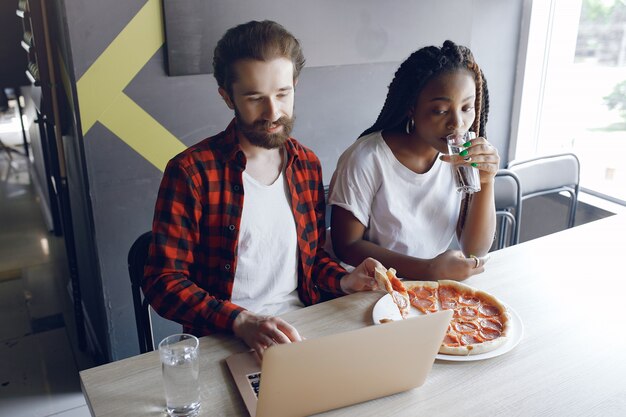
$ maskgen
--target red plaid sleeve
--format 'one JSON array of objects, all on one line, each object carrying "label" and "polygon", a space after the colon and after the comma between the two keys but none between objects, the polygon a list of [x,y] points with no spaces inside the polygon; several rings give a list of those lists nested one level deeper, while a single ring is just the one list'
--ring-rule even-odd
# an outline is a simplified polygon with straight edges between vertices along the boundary
[{"label": "red plaid sleeve", "polygon": [[313,152],[301,145],[297,141],[291,140],[289,149],[297,155],[287,166],[286,173],[291,193],[292,203],[298,236],[298,243],[300,251],[300,277],[299,294],[302,301],[307,305],[317,303],[323,299],[320,290],[335,296],[344,294],[340,287],[340,279],[347,274],[345,270],[324,251],[325,233],[325,200],[321,164]]},{"label": "red plaid sleeve", "polygon": [[320,180],[317,183],[317,199],[315,207],[315,214],[316,222],[315,227],[317,231],[318,240],[316,256],[316,260],[314,264],[313,273],[316,283],[320,288],[335,295],[342,295],[344,294],[340,287],[340,279],[346,275],[346,271],[324,250],[326,237],[326,223],[325,219],[326,207],[325,196],[321,166],[318,161],[317,172],[317,176]]},{"label": "red plaid sleeve", "polygon": [[[167,165],[158,194],[153,223],[153,238],[145,271],[143,291],[152,306],[161,316],[183,324],[185,331],[198,335],[208,334],[216,330],[231,330],[233,321],[242,309],[228,301],[232,288],[232,276],[221,274],[218,265],[222,256],[228,260],[229,245],[223,246],[226,241],[220,232],[221,219],[215,220],[211,213],[218,210],[222,202],[208,202],[208,189],[224,182],[209,151],[200,152],[195,150],[173,159]],[[229,255],[234,259],[234,252]]]}]

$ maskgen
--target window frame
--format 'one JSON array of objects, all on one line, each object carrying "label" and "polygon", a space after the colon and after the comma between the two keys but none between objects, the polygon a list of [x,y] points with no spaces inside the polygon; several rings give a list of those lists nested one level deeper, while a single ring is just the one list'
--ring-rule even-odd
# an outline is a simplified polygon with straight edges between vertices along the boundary
[{"label": "window frame", "polygon": [[[512,110],[510,143],[507,161],[531,158],[538,154],[544,98],[547,83],[559,61],[567,56],[571,57],[575,50],[582,0],[523,0],[522,15]],[[626,207],[626,201],[598,191],[581,186],[580,191]]]}]

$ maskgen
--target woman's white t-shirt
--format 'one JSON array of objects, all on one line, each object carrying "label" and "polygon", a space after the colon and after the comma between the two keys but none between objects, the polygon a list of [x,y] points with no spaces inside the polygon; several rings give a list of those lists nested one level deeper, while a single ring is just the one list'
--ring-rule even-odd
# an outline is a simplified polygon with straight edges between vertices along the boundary
[{"label": "woman's white t-shirt", "polygon": [[297,272],[298,253],[296,228],[292,210],[287,197],[287,184],[282,172],[272,185],[262,184],[243,171],[244,201],[238,243],[237,255],[238,259],[231,298],[232,302],[255,313],[265,315],[277,315],[304,306],[297,294],[298,277]]},{"label": "woman's white t-shirt", "polygon": [[436,158],[435,162],[427,173],[417,174],[399,162],[379,132],[374,132],[359,139],[343,153],[339,160],[331,184],[329,204],[341,207],[351,212],[366,228],[364,239],[390,250],[414,257],[430,259],[447,250],[454,238],[459,214],[462,195],[456,191],[452,169],[450,165]]}]

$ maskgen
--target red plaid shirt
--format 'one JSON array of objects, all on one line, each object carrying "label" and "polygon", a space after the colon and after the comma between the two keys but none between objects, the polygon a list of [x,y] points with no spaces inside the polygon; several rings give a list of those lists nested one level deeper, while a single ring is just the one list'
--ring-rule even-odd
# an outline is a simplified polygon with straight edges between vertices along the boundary
[{"label": "red plaid shirt", "polygon": [[[179,154],[168,162],[159,190],[153,222],[153,238],[145,271],[143,290],[146,297],[157,312],[164,317],[182,324],[185,331],[196,335],[205,335],[215,331],[232,330],[233,321],[243,308],[230,302],[237,265],[237,253],[239,230],[244,201],[242,174],[246,165],[246,159],[238,143],[234,119],[224,132],[202,141]],[[298,295],[306,306],[322,300],[320,290],[336,295],[342,294],[339,281],[346,272],[323,251],[325,236],[325,202],[320,161],[312,152],[291,138],[285,144],[288,157],[285,169],[285,177],[290,190],[291,202],[298,238],[299,257],[298,268]]]}]

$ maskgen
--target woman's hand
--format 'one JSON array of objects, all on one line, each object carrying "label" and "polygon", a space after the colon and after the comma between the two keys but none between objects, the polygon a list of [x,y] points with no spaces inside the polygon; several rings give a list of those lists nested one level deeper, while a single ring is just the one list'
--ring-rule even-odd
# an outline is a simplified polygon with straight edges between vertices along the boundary
[{"label": "woman's hand", "polygon": [[477,137],[468,142],[472,144],[466,147],[464,151],[457,155],[441,155],[440,159],[457,165],[470,165],[478,168],[480,175],[480,180],[481,184],[492,182],[499,169],[500,159],[497,149],[492,145],[483,137]]},{"label": "woman's hand", "polygon": [[467,149],[467,155],[464,156],[464,163],[478,168],[480,175],[480,180],[481,184],[492,182],[499,169],[500,158],[497,149],[492,145],[483,137],[479,137],[474,139],[470,140],[471,144]]},{"label": "woman's hand", "polygon": [[434,276],[438,277],[438,279],[447,279],[461,281],[484,271],[484,263],[480,262],[476,262],[475,258],[466,258],[462,252],[458,250],[447,250],[432,260],[431,267]]}]

